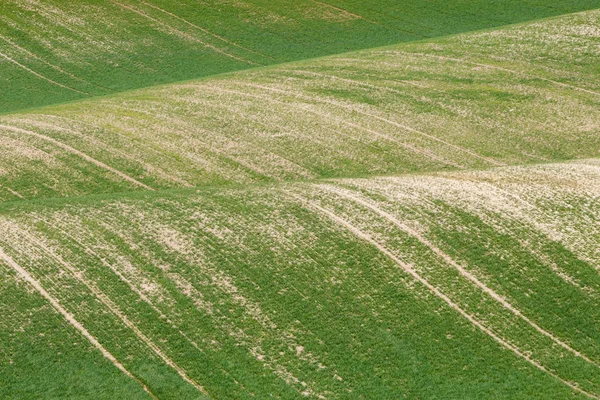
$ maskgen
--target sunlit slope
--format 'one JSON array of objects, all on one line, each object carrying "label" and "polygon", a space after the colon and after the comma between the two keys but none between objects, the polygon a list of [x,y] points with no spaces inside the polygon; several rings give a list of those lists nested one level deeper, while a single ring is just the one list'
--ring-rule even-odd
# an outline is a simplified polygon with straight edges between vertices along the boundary
[{"label": "sunlit slope", "polygon": [[516,0],[498,2],[490,0],[475,1],[441,0],[424,2],[413,0],[399,2],[391,0],[372,2],[357,1],[275,0],[218,0],[204,1],[134,0],[80,0],[75,2],[62,0],[3,0],[0,5],[0,113],[15,110],[104,94],[264,65],[492,27],[600,7],[598,0],[580,0],[570,1],[546,0],[541,4]]},{"label": "sunlit slope", "polygon": [[[162,398],[271,398],[386,398],[597,399],[600,395],[599,275],[600,162],[592,161],[418,176],[331,180],[318,183],[274,185],[240,189],[140,193],[66,201],[5,203],[0,209],[0,263],[4,308],[11,311],[14,304],[36,304],[33,315],[27,306],[11,312],[11,325],[2,329],[0,348],[10,363],[0,362],[1,397],[65,397],[71,375],[55,372],[56,392],[43,391],[47,370],[29,369],[26,387],[18,378],[31,360],[43,365],[53,360],[68,366],[74,351],[52,352],[73,345],[89,354],[79,362],[87,369],[105,353],[102,373],[114,380],[99,382],[118,392],[132,391],[129,398],[144,397],[143,387]],[[45,350],[25,355],[21,349],[32,343]],[[73,384],[84,395],[89,395],[87,381]]]},{"label": "sunlit slope", "polygon": [[67,398],[74,399],[89,398],[111,400],[117,398],[144,398],[144,392],[140,385],[117,369],[76,330],[59,314],[55,313],[51,305],[42,297],[25,286],[25,282],[17,279],[14,271],[7,270],[4,265],[0,267],[0,342],[2,346],[0,350],[0,397],[7,399],[39,398],[40,394],[46,398]]},{"label": "sunlit slope", "polygon": [[219,79],[198,80],[0,117],[0,200],[196,186],[353,176],[485,167],[599,156],[600,147],[599,11],[593,11],[495,31],[462,35],[435,41],[387,47],[265,69],[235,73]]}]

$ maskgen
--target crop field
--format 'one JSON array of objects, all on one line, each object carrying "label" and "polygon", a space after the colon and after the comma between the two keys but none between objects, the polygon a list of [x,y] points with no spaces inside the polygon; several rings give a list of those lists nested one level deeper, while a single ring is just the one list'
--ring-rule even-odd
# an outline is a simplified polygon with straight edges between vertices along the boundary
[{"label": "crop field", "polygon": [[[220,190],[181,190],[159,194],[138,192],[116,198],[84,199],[17,207],[6,203],[0,214],[4,308],[13,302],[29,304],[35,294],[45,297],[65,318],[61,322],[48,304],[34,307],[34,315],[17,314],[2,338],[1,348],[20,355],[2,376],[10,389],[29,393],[18,384],[29,364],[40,360],[19,346],[45,346],[38,324],[55,324],[70,334],[53,338],[52,345],[67,347],[83,326],[95,346],[75,339],[77,350],[91,359],[105,351],[111,378],[123,369],[121,388],[131,396],[144,396],[143,387],[159,398],[275,396],[394,398],[448,397],[525,398],[598,398],[600,388],[599,277],[600,162],[592,160],[573,163],[406,177],[328,180],[322,182]],[[54,370],[52,381],[70,376],[60,368]]]},{"label": "crop field", "polygon": [[153,85],[277,63],[493,27],[572,12],[598,8],[597,0],[543,1],[505,0],[501,3],[485,0],[467,2],[458,0],[405,1],[383,0],[372,3],[356,0],[294,0],[220,0],[198,1],[142,0],[3,0],[0,4],[0,83],[3,93],[0,99],[0,113]]},{"label": "crop field", "polygon": [[[387,47],[228,75],[222,78],[191,81],[0,117],[0,139],[7,149],[0,157],[0,200],[108,193],[118,191],[297,180],[487,167],[599,156],[600,148],[598,103],[600,99],[600,81],[593,77],[598,74],[600,12],[594,11],[496,31],[468,34],[422,43]],[[495,48],[494,54],[486,54],[489,47]]]},{"label": "crop field", "polygon": [[0,399],[9,399],[549,399],[600,399],[600,4],[596,1],[463,1],[248,0],[174,1],[158,0],[7,0],[0,4]]}]

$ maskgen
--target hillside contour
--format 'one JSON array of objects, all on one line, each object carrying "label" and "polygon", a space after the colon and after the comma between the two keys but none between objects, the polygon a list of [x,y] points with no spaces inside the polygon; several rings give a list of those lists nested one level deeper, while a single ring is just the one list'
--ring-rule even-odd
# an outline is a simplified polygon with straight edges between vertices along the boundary
[{"label": "hillside contour", "polygon": [[225,72],[396,43],[423,39],[504,25],[598,7],[597,0],[546,1],[518,0],[491,1],[432,0],[425,2],[415,0],[366,2],[358,0],[219,0],[197,1],[145,0],[3,0],[0,4],[0,113],[119,92],[124,90],[213,75]]},{"label": "hillside contour", "polygon": [[299,398],[412,398],[599,399],[600,391],[599,276],[600,165],[596,159],[574,163],[413,176],[331,180],[324,182],[222,190],[185,190],[55,202],[5,206],[0,213],[0,308],[3,314],[0,341],[2,354],[1,397],[66,397],[73,391],[96,398]]},{"label": "hillside contour", "polygon": [[600,152],[598,103],[600,99],[598,28],[600,12],[592,11],[510,28],[358,52],[252,71],[234,73],[221,78],[190,81],[0,117],[0,138],[6,149],[0,156],[0,200],[82,195],[122,191],[252,183],[488,167],[598,156]]},{"label": "hillside contour", "polygon": [[[330,399],[600,399],[600,223],[600,11],[593,10],[507,27],[375,48],[147,88],[0,115],[0,340],[0,398],[188,399],[303,398]],[[164,11],[171,2],[98,3],[88,7],[132,7],[141,18],[166,16],[194,28],[184,2],[173,2],[173,17]],[[556,13],[579,10],[582,1],[542,6],[520,1],[493,18],[528,19],[538,15],[528,9]],[[364,2],[330,3],[338,13],[372,12],[362,19],[387,18],[385,26],[397,26],[395,2],[382,2],[378,12]],[[460,10],[490,15],[488,2],[455,4],[442,21],[455,21]],[[439,16],[424,9],[417,25],[423,37]],[[55,102],[68,99],[40,86],[35,73],[24,80]],[[225,15],[236,15],[231,8],[249,11],[248,2],[221,2]],[[0,7],[35,7],[39,2],[8,2]],[[166,41],[161,46],[186,53],[190,49]],[[310,43],[312,26],[301,22],[304,37]],[[9,93],[23,91],[19,79],[12,80]],[[275,0],[272,10],[289,10]],[[127,20],[113,23],[127,32]],[[205,63],[190,52],[190,63]],[[106,60],[120,60],[114,53],[105,53]],[[448,22],[446,29],[463,29]]]}]

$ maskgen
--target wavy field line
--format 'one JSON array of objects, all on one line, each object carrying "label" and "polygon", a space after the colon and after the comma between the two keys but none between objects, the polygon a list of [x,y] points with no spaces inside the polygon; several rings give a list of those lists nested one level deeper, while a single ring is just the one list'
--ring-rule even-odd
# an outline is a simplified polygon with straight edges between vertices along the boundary
[{"label": "wavy field line", "polygon": [[199,39],[179,30],[168,24],[150,16],[138,10],[133,7],[120,3],[114,0],[111,0],[111,2],[121,7],[131,11],[160,25],[164,26],[168,29],[178,33],[178,36],[186,38],[190,40],[195,41],[216,52],[223,55],[241,62],[248,63],[248,64],[257,66],[261,64],[259,64],[251,61],[231,54],[217,47],[207,43]]},{"label": "wavy field line", "polygon": [[360,15],[351,12],[342,8],[334,6],[330,4],[316,0],[310,0],[314,3],[333,9],[342,13],[353,17],[359,19],[369,22],[376,25],[383,26],[385,26],[384,25],[375,21],[366,18]]},{"label": "wavy field line", "polygon": [[20,277],[24,279],[43,297],[51,304],[58,313],[62,315],[64,319],[76,329],[98,349],[102,354],[106,358],[116,367],[127,376],[134,380],[153,398],[158,400],[158,397],[152,393],[148,387],[121,364],[94,336],[65,309],[60,305],[58,300],[51,296],[38,281],[34,278],[23,268],[4,252],[0,246],[0,259],[4,260]]},{"label": "wavy field line", "polygon": [[[90,254],[97,258],[102,264],[109,269],[139,297],[143,301],[147,304],[163,319],[170,325],[176,325],[163,311],[158,308],[150,298],[134,285],[135,284],[104,258],[99,255],[90,247],[81,242],[72,234],[66,231],[49,220],[40,217],[39,220],[45,223],[60,232],[63,237],[69,238],[81,248],[86,254]],[[195,348],[202,353],[204,352],[195,341],[194,341],[184,332],[177,328],[179,334]]]},{"label": "wavy field line", "polygon": [[322,184],[317,186],[322,188],[339,196],[358,203],[376,213],[398,228],[416,239],[454,268],[462,275],[516,316],[520,318],[537,331],[550,339],[556,344],[578,357],[595,366],[600,368],[600,365],[549,332],[527,317],[518,309],[511,304],[507,299],[490,288],[482,282],[470,272],[460,265],[450,256],[432,243],[417,231],[404,224],[391,214],[383,210],[372,203],[352,194],[331,185]]},{"label": "wavy field line", "polygon": [[87,95],[91,95],[90,93],[84,92],[70,87],[62,84],[44,76],[36,72],[22,64],[12,58],[1,52],[0,51],[0,56],[1,56],[10,62],[18,66],[36,76],[41,79],[45,80],[53,84],[71,91],[82,94]]},{"label": "wavy field line", "polygon": [[425,57],[436,58],[442,60],[452,61],[464,64],[468,64],[493,69],[527,77],[544,81],[560,86],[584,92],[598,96],[600,96],[600,93],[592,90],[554,80],[549,78],[546,78],[511,69],[490,64],[477,62],[451,57],[424,53],[414,52],[393,51],[395,54],[416,55]]},{"label": "wavy field line", "polygon": [[369,235],[334,213],[305,198],[293,193],[286,191],[286,193],[311,209],[328,217],[333,221],[347,229],[351,233],[358,238],[370,244],[376,248],[409,275],[424,286],[431,292],[475,326],[505,348],[511,351],[516,355],[522,358],[538,369],[574,390],[588,397],[596,400],[600,400],[600,396],[586,391],[577,386],[575,383],[565,380],[555,373],[549,370],[537,361],[523,352],[517,347],[511,344],[488,328],[481,322],[473,316],[464,310],[441,291],[420,275],[415,270],[410,264],[405,263]]},{"label": "wavy field line", "polygon": [[[19,117],[13,120],[42,128],[49,128],[75,135],[88,141],[101,148],[141,165],[145,169],[149,172],[155,173],[162,178],[166,180],[175,182],[185,187],[192,187],[193,185],[183,179],[177,177],[166,173],[163,169],[159,168],[132,156],[131,154],[115,148],[92,136],[84,134],[75,130],[66,128],[55,123],[52,123],[35,119],[30,119],[19,116]],[[32,116],[39,116],[62,119],[71,123],[82,123],[82,121],[77,121],[64,117],[45,114],[35,114]],[[97,129],[98,127],[90,124],[86,124],[92,128]]]},{"label": "wavy field line", "polygon": [[[553,229],[554,223],[553,216],[536,205],[518,195],[491,183],[466,179],[470,182],[488,187],[493,191],[500,193],[500,194],[513,199],[522,204],[530,210],[536,213],[544,218],[548,221],[552,221],[552,224],[540,222],[530,217],[526,214],[516,213],[517,209],[512,207],[502,212],[506,217],[514,220],[522,226],[530,228],[532,227],[537,230],[550,241],[557,241],[570,247],[568,243],[563,239],[558,239],[563,235],[559,230]],[[543,262],[564,281],[589,295],[598,296],[598,290],[587,287],[583,287],[577,278],[566,272],[559,269],[553,262]],[[534,254],[535,250],[531,249],[530,245],[526,245]],[[536,253],[540,257],[544,256]]]},{"label": "wavy field line", "polygon": [[[323,99],[316,98],[299,94],[295,92],[254,84],[239,82],[240,84],[260,88],[267,90],[293,95],[299,98],[303,98],[307,100],[328,104],[355,112],[362,115],[367,116],[398,127],[408,131],[438,142],[455,149],[468,154],[476,158],[481,159],[495,166],[506,166],[506,164],[481,155],[467,148],[453,144],[437,137],[418,130],[409,126],[395,122],[373,114],[362,111],[354,107],[350,107],[339,103]],[[455,162],[453,166],[457,166]]]},{"label": "wavy field line", "polygon": [[[352,107],[348,107],[337,103],[324,100],[321,101],[344,108],[348,109],[363,115],[368,116],[398,127],[408,131],[428,138],[429,139],[439,142],[445,145],[469,154],[470,155],[488,162],[496,166],[506,166],[506,164],[495,160],[488,157],[482,156],[467,148],[453,144],[442,139],[411,127],[376,115],[364,112]],[[291,71],[326,77],[332,78],[361,85],[394,92],[402,93],[393,89],[378,87],[375,85],[366,84],[361,82],[345,78],[342,78],[332,75],[316,73],[308,71],[296,70],[287,70]]]},{"label": "wavy field line", "polygon": [[4,36],[0,35],[0,38],[19,50],[38,60],[56,70],[72,78],[81,82],[89,84],[105,90],[113,91],[113,90],[96,84],[81,78],[63,69],[62,68],[47,61],[41,57],[21,46],[20,46]]},{"label": "wavy field line", "polygon": [[0,128],[30,135],[49,142],[68,151],[69,152],[78,156],[99,167],[109,171],[130,182],[149,190],[154,190],[154,189],[141,182],[140,182],[120,171],[115,169],[100,161],[95,159],[84,153],[74,148],[55,139],[36,132],[10,126],[0,125]]},{"label": "wavy field line", "polygon": [[141,3],[173,17],[201,31],[215,38],[231,45],[252,53],[268,58],[273,59],[273,57],[268,56],[259,52],[249,49],[225,38],[195,24],[190,22],[182,17],[168,11],[150,3],[141,0]]},{"label": "wavy field line", "polygon": [[[305,106],[301,106],[296,104],[291,104],[273,99],[269,97],[256,95],[239,91],[217,87],[203,86],[203,88],[207,88],[216,91],[234,94],[242,96],[249,97],[282,105],[296,109],[299,108],[310,113],[318,116],[327,120],[332,120],[337,122],[371,134],[372,135],[395,143],[399,145],[403,148],[417,154],[421,154],[433,160],[459,168],[465,167],[452,161],[436,155],[426,149],[422,149],[388,135],[342,119],[334,117],[333,115],[319,112]],[[284,91],[259,85],[251,84],[243,82],[235,82],[242,85],[250,87],[260,88],[273,91],[279,91],[283,93],[288,93],[288,91]],[[319,100],[304,96],[309,100],[321,101]],[[322,102],[329,103],[323,100]]]},{"label": "wavy field line", "polygon": [[68,271],[75,278],[82,284],[127,327],[133,331],[140,341],[146,345],[166,364],[175,370],[181,378],[202,393],[209,396],[205,389],[199,384],[187,375],[186,371],[172,360],[148,337],[124,314],[120,310],[116,304],[101,290],[91,283],[84,279],[82,272],[77,270],[70,264],[39,240],[29,233],[24,231],[13,225],[12,228],[20,232],[22,236],[35,245],[41,250],[49,255]]},{"label": "wavy field line", "polygon": [[[200,139],[194,136],[195,144],[205,150],[202,154],[207,153],[216,156],[216,162],[214,159],[200,158],[199,153],[189,152],[182,153],[198,166],[197,163],[201,162],[204,167],[211,168],[211,172],[216,169],[229,179],[235,180],[236,176],[222,167],[223,162],[233,164],[250,173],[262,178],[279,180],[275,176],[269,175],[270,173],[253,161],[249,160],[229,154],[221,148],[214,147],[208,142],[201,140],[205,137],[217,137],[218,133],[203,128],[199,128],[200,132],[191,131],[195,133],[201,133]],[[169,122],[169,128],[177,127],[178,128],[169,130],[181,138],[183,134],[188,133],[188,127],[181,126],[180,121],[175,119],[165,117],[163,120]],[[152,112],[141,109],[116,105],[111,105],[111,107],[128,111],[132,111],[151,116],[156,116]],[[275,153],[266,153],[295,165],[300,169],[305,170],[303,167]],[[171,143],[159,142],[160,145],[164,145],[169,149],[174,148],[181,151],[181,148]],[[176,100],[180,99],[188,102],[191,100],[186,97],[170,97]],[[261,147],[249,142],[253,147],[253,149],[264,151]],[[188,183],[189,188],[194,186]]]},{"label": "wavy field line", "polygon": [[22,199],[24,199],[24,197],[20,194],[14,190],[9,187],[4,185],[0,185],[0,188],[4,188],[5,189],[12,194]]}]

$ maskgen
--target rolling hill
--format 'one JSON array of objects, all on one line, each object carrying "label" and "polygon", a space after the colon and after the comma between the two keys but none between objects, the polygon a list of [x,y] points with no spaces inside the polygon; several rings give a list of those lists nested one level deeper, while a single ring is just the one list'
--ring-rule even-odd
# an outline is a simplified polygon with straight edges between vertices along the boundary
[{"label": "rolling hill", "polygon": [[[600,354],[597,305],[600,287],[598,268],[600,163],[594,161],[403,177],[351,179],[247,188],[138,192],[115,196],[57,200],[51,203],[5,203],[0,212],[3,313],[11,313],[3,322],[1,348],[11,355],[11,365],[3,370],[3,397],[42,395],[28,384],[49,385],[51,397],[64,397],[70,384],[95,393],[94,398],[111,397],[144,397],[143,387],[158,398],[324,397],[329,398],[598,398]],[[81,384],[71,370],[86,360]],[[114,380],[116,387],[97,393],[98,387]],[[54,364],[52,370],[31,368],[31,364]]]},{"label": "rolling hill", "polygon": [[600,148],[598,102],[600,98],[598,30],[600,12],[593,11],[510,28],[364,51],[158,87],[0,117],[0,136],[7,149],[0,158],[0,200],[81,195],[121,191],[295,180],[487,167],[599,156]]},{"label": "rolling hill", "polygon": [[225,72],[402,42],[447,35],[590,9],[599,6],[595,0],[546,0],[542,3],[529,0],[479,1],[402,1],[383,0],[379,2],[298,0],[292,2],[281,0],[213,0],[207,1],[129,0],[79,0],[75,2],[60,0],[4,0],[0,5],[0,82],[4,93],[0,100],[0,113],[106,94],[164,83],[213,75]]},{"label": "rolling hill", "polygon": [[305,398],[330,399],[600,399],[600,29],[600,3],[592,1],[421,2],[297,1],[80,1],[6,1],[0,7],[0,75],[5,87],[0,109],[0,209],[0,398],[188,399]]}]

